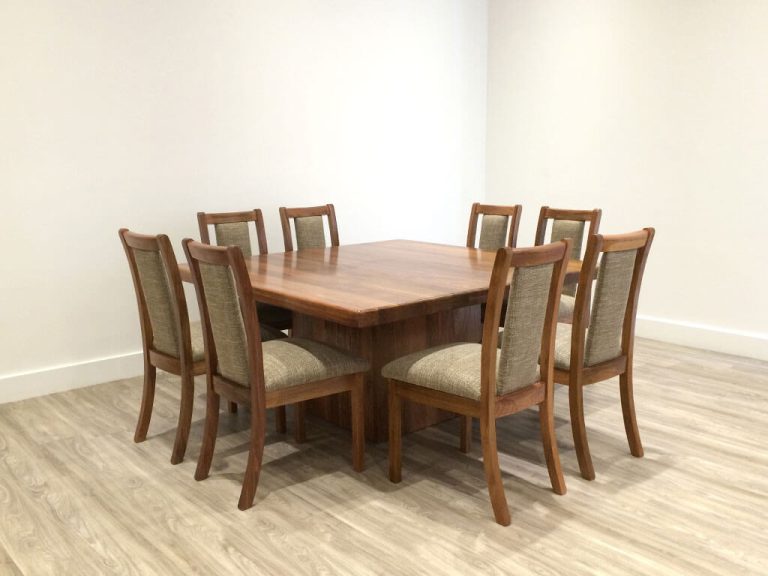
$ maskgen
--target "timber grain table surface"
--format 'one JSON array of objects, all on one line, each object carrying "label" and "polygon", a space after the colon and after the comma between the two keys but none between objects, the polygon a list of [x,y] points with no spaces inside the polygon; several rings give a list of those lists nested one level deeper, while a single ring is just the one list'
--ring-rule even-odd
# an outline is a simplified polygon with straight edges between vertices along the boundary
[{"label": "timber grain table surface", "polygon": [[[263,255],[246,258],[255,298],[259,301],[280,306],[318,318],[353,327],[373,326],[484,302],[496,253],[463,247],[404,240],[385,241]],[[183,281],[192,281],[187,264],[179,264]],[[580,262],[569,263],[569,273],[579,272]]]}]

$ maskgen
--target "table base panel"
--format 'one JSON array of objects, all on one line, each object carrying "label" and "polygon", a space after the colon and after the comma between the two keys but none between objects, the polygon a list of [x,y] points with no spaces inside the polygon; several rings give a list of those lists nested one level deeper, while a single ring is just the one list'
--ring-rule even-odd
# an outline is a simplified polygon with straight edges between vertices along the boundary
[{"label": "table base panel", "polygon": [[[354,328],[296,313],[293,319],[293,336],[306,337],[337,346],[369,360],[373,369],[366,379],[365,418],[366,440],[377,442],[386,441],[388,432],[387,382],[381,375],[381,369],[387,362],[404,355],[433,346],[453,342],[480,342],[482,335],[480,304],[382,325],[363,328]],[[350,428],[350,413],[349,394],[345,393],[308,402],[308,412],[346,428]],[[454,416],[454,414],[414,403],[403,402],[403,433],[424,428]]]}]

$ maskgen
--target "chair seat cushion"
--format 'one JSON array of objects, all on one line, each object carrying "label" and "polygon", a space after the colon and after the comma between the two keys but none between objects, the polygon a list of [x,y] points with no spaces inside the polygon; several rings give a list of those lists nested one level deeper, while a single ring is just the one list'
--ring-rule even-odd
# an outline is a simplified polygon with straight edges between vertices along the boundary
[{"label": "chair seat cushion", "polygon": [[302,338],[285,338],[264,342],[262,346],[265,384],[266,390],[270,391],[355,373],[366,372],[371,368],[367,361],[330,346]]},{"label": "chair seat cushion", "polygon": [[[198,320],[197,322],[190,322],[190,327],[191,343],[193,362],[201,361],[205,358],[204,341],[201,324]],[[276,339],[286,338],[285,334],[271,326],[264,324],[260,324],[261,334],[261,338],[263,342]]]},{"label": "chair seat cushion", "polygon": [[482,345],[477,343],[453,343],[439,346],[416,352],[397,359],[385,365],[381,370],[384,377],[476,400],[480,400],[481,388],[481,355]]}]

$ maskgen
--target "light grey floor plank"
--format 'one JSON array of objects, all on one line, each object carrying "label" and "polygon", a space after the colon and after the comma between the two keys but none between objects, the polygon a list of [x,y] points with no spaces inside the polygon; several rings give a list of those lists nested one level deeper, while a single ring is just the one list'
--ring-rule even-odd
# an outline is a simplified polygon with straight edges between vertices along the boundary
[{"label": "light grey floor plank", "polygon": [[622,422],[617,380],[589,387],[585,394],[587,426],[597,477],[592,483],[580,479],[570,432],[566,389],[557,388],[556,428],[569,494],[559,497],[550,490],[534,410],[503,419],[499,434],[500,459],[513,525],[504,529],[493,522],[480,457],[478,431],[470,455],[458,452],[458,423],[454,420],[404,438],[403,482],[397,486],[387,482],[386,444],[367,445],[367,468],[361,475],[351,471],[349,433],[317,420],[308,421],[308,441],[298,446],[288,437],[270,433],[255,508],[243,513],[236,508],[247,448],[247,417],[223,415],[211,477],[202,483],[193,480],[203,417],[203,380],[199,380],[193,429],[186,461],[175,467],[169,463],[178,403],[178,383],[173,376],[161,376],[148,441],[138,445],[131,442],[142,382],[132,379],[0,406],[0,574],[451,574],[768,574],[768,455],[764,440],[768,427],[768,363],[641,340],[636,351],[636,404],[646,456],[638,460],[629,455]]}]

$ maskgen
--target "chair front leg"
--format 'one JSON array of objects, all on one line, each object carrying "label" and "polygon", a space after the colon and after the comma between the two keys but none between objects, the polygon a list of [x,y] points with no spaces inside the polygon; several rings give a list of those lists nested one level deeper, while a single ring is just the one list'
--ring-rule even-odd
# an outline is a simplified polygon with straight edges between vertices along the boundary
[{"label": "chair front leg", "polygon": [[264,413],[259,414],[252,406],[251,419],[251,440],[247,465],[238,506],[239,510],[246,510],[252,507],[256,492],[261,471],[265,440],[265,422]]},{"label": "chair front leg", "polygon": [[303,443],[306,439],[305,421],[306,417],[306,402],[297,402],[294,406],[294,438],[297,443]]},{"label": "chair front leg", "polygon": [[552,488],[555,493],[562,495],[566,493],[566,487],[559,456],[554,426],[553,404],[552,399],[546,398],[539,406],[539,415],[541,432],[544,452]]},{"label": "chair front leg", "polygon": [[620,383],[621,401],[624,423],[630,449],[632,455],[636,457],[642,457],[644,452],[640,436],[636,417],[634,401],[632,365],[630,358],[625,372],[620,375]]},{"label": "chair front leg", "polygon": [[207,478],[209,474],[216,441],[219,417],[220,401],[220,397],[212,388],[209,383],[207,394],[206,409],[206,414],[202,442],[194,478],[199,481]]},{"label": "chair front leg", "polygon": [[399,483],[401,480],[401,444],[402,440],[401,421],[401,405],[402,401],[397,392],[397,383],[388,379],[388,399],[389,421],[389,478],[392,483]]},{"label": "chair front leg", "polygon": [[583,400],[583,386],[578,382],[572,380],[569,387],[569,399],[571,423],[575,448],[581,474],[586,480],[594,480],[595,474],[588,443],[585,426]]},{"label": "chair front leg", "polygon": [[142,396],[140,411],[134,435],[134,442],[138,443],[145,441],[152,414],[156,381],[156,367],[149,362],[145,353],[144,370],[144,378]]},{"label": "chair front leg", "polygon": [[194,376],[190,370],[182,370],[181,381],[181,394],[180,409],[174,445],[171,458],[171,463],[175,465],[183,461],[187,445],[191,424],[194,396]]},{"label": "chair front leg", "polygon": [[500,472],[496,439],[496,425],[495,418],[482,414],[480,423],[483,457],[483,463],[489,491],[490,498],[496,522],[503,526],[509,525],[511,521]]},{"label": "chair front leg", "polygon": [[463,453],[469,453],[471,449],[472,439],[472,430],[473,422],[471,416],[459,415],[460,429],[460,451]]},{"label": "chair front leg", "polygon": [[350,395],[351,399],[351,423],[352,445],[352,455],[353,467],[355,471],[360,472],[364,469],[365,436],[364,401],[364,377],[361,373],[353,376],[353,384]]}]

